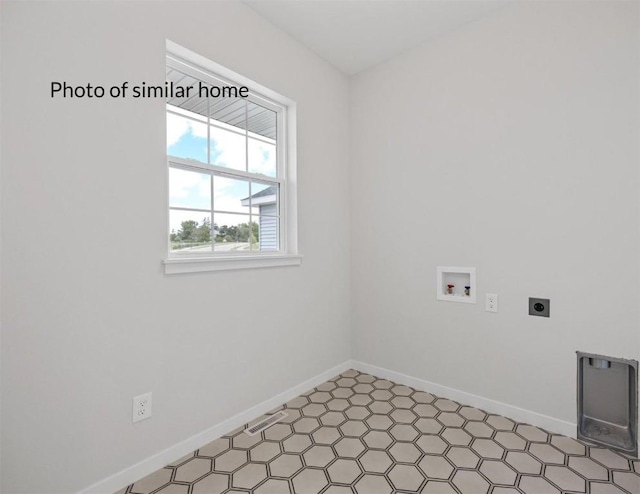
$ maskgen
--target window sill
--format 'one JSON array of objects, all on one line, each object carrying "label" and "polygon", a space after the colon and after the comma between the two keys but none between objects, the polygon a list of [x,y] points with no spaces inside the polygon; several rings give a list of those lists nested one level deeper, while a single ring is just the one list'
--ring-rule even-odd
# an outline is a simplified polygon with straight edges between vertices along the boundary
[{"label": "window sill", "polygon": [[173,258],[163,260],[165,274],[169,275],[176,274],[231,270],[246,269],[251,269],[286,266],[297,266],[301,265],[302,255],[285,254],[279,255],[241,256],[209,257]]}]

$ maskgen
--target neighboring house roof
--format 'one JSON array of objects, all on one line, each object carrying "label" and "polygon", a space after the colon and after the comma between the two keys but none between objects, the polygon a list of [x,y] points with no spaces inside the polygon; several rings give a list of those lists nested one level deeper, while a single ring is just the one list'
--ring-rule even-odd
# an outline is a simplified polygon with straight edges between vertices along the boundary
[{"label": "neighboring house roof", "polygon": [[270,204],[273,204],[277,202],[277,186],[273,185],[244,199],[242,199],[241,204],[244,206],[249,206],[249,198],[253,206],[258,206]]}]

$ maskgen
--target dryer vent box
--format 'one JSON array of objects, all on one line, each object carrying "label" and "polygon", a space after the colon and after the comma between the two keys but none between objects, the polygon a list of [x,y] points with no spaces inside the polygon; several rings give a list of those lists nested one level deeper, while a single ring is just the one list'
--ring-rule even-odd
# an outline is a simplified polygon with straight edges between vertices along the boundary
[{"label": "dryer vent box", "polygon": [[637,391],[638,361],[615,358],[600,355],[577,352],[578,388],[578,424],[577,437],[609,448],[613,448],[632,456],[638,456],[638,414]]}]

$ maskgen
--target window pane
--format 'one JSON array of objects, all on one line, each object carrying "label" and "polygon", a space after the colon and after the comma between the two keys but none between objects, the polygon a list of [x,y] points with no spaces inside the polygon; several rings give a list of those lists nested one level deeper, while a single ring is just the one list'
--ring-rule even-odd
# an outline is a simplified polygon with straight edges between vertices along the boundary
[{"label": "window pane", "polygon": [[210,126],[210,163],[220,166],[230,168],[246,171],[246,140],[245,136],[232,131],[222,129],[214,126]]},{"label": "window pane", "polygon": [[248,144],[248,171],[252,173],[258,173],[268,176],[275,177],[277,172],[276,167],[276,162],[277,116],[276,112],[263,107],[252,102],[247,102],[247,113],[249,137]]},{"label": "window pane", "polygon": [[257,182],[251,182],[251,202],[252,206],[251,211],[253,215],[278,215],[278,184],[265,184]]},{"label": "window pane", "polygon": [[252,245],[252,250],[269,251],[277,251],[279,248],[279,218],[275,217],[270,217],[262,216],[256,219],[254,216],[254,230],[257,229],[257,242]]},{"label": "window pane", "polygon": [[167,111],[167,154],[170,156],[196,160],[205,163],[207,162],[207,124],[179,115]]},{"label": "window pane", "polygon": [[227,212],[249,213],[249,182],[244,180],[225,177],[217,175],[213,177],[214,183],[214,208],[216,211]]},{"label": "window pane", "polygon": [[271,144],[263,141],[252,138],[249,138],[248,145],[249,161],[248,159],[249,172],[265,175],[265,176],[276,177],[277,173],[276,160],[276,148],[275,144]]},{"label": "window pane", "polygon": [[214,212],[214,218],[215,238],[214,251],[219,252],[246,251],[250,250],[250,242],[256,242],[255,234],[258,232],[255,225],[253,233],[249,227],[250,218],[249,215],[235,214],[227,214]]},{"label": "window pane", "polygon": [[211,214],[208,212],[198,212],[178,210],[170,210],[170,237],[171,251],[175,253],[211,252]]},{"label": "window pane", "polygon": [[180,207],[211,210],[211,179],[210,175],[173,168],[169,168],[170,204],[171,207]]}]

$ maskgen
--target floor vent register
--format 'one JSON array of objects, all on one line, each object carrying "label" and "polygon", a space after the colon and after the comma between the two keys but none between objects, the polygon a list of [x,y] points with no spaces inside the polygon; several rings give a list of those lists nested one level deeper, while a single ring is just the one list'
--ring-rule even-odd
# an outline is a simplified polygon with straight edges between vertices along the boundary
[{"label": "floor vent register", "polygon": [[279,411],[260,422],[252,426],[245,429],[245,433],[251,436],[258,434],[274,424],[282,420],[288,416],[284,411]]}]

